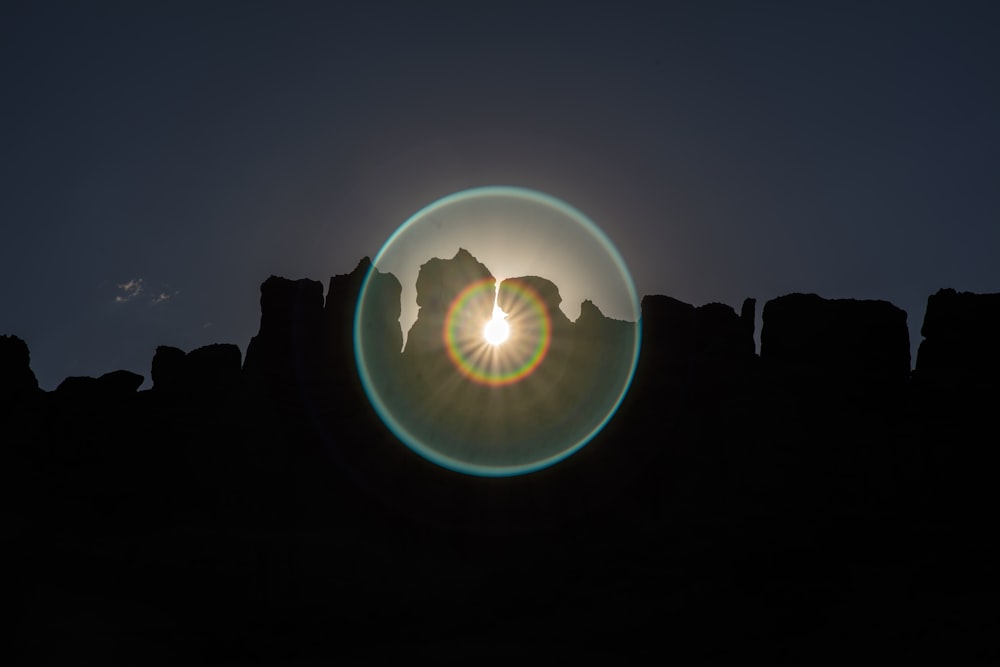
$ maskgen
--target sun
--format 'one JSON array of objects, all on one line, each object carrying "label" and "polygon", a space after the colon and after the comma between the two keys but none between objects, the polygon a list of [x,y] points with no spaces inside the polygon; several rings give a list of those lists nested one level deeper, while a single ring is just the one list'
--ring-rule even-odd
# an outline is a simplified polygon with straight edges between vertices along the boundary
[{"label": "sun", "polygon": [[510,332],[510,326],[506,320],[506,315],[498,307],[494,307],[492,319],[485,324],[483,331],[483,337],[490,345],[497,346],[501,345],[509,338]]}]

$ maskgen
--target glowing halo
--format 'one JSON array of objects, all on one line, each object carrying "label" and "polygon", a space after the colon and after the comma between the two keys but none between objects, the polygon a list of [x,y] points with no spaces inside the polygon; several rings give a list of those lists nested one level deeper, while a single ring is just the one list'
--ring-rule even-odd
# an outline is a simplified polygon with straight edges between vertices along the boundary
[{"label": "glowing halo", "polygon": [[483,341],[479,333],[481,323],[477,321],[468,324],[463,318],[469,300],[481,297],[484,290],[488,290],[491,301],[493,297],[493,278],[487,278],[471,284],[460,293],[448,310],[443,331],[445,345],[450,359],[463,375],[481,384],[499,386],[518,382],[533,372],[543,360],[551,342],[551,323],[549,314],[538,296],[531,287],[514,280],[503,281],[500,288],[524,297],[531,304],[530,309],[530,324],[518,326],[518,336],[531,342],[514,346],[503,351],[491,350],[489,354],[473,354],[483,351]]},{"label": "glowing halo", "polygon": [[[459,473],[494,477],[518,475],[540,470],[568,457],[591,441],[615,414],[633,379],[641,336],[639,300],[625,262],[606,235],[580,211],[549,195],[521,188],[497,186],[462,191],[433,202],[406,220],[381,247],[361,285],[354,320],[354,355],[362,386],[378,416],[401,442],[427,460]],[[510,335],[502,344],[492,345],[484,337],[485,327],[497,309],[505,313]]]}]

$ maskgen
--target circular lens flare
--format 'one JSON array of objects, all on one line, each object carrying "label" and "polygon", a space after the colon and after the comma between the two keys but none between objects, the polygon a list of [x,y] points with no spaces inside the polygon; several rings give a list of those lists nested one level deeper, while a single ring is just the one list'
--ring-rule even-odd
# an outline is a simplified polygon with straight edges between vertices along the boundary
[{"label": "circular lens flare", "polygon": [[581,212],[550,196],[520,187],[484,187],[452,194],[421,209],[396,230],[375,257],[361,285],[354,321],[354,356],[363,387],[378,416],[406,446],[433,463],[463,474],[498,477],[525,474],[553,465],[587,445],[615,414],[631,383],[638,356],[641,333],[638,298],[627,267],[608,237]]}]

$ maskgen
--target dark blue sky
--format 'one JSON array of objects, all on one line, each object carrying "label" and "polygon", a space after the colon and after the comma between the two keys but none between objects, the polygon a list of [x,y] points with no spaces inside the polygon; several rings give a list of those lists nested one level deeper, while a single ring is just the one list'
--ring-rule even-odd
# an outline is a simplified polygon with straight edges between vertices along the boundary
[{"label": "dark blue sky", "polygon": [[0,11],[2,197],[0,201],[0,332],[25,338],[42,388],[53,389],[66,375],[96,375],[122,367],[147,375],[157,343],[189,349],[216,341],[245,345],[258,328],[258,285],[271,274],[320,279],[351,270],[413,212],[443,195],[478,185],[516,185],[545,191],[580,208],[607,232],[630,267],[640,294],[663,293],[693,303],[765,300],[797,290],[829,297],[885,298],[908,311],[912,342],[917,344],[926,296],[940,288],[1000,292],[1000,13],[989,3],[661,3],[656,10],[619,3],[274,3],[4,3]]}]

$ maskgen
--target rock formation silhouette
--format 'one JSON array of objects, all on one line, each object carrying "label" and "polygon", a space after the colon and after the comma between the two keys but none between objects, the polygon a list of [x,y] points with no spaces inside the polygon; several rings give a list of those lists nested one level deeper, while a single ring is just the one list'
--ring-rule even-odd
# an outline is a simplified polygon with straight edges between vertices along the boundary
[{"label": "rock formation silhouette", "polygon": [[107,373],[97,378],[82,376],[75,376],[67,377],[55,390],[56,396],[65,401],[72,400],[92,402],[108,400],[112,401],[125,398],[136,392],[144,380],[143,376],[124,370],[119,370]]},{"label": "rock formation silhouette", "polygon": [[[378,662],[430,657],[444,661],[488,654],[504,658],[641,660],[781,656],[791,661],[846,660],[862,651],[905,659],[971,662],[987,654],[992,627],[977,607],[992,599],[994,559],[988,527],[996,501],[992,431],[999,384],[1000,296],[942,290],[929,298],[915,370],[910,378],[906,313],[888,303],[792,294],[765,303],[760,357],[754,351],[752,298],[738,312],[723,304],[691,305],[657,294],[642,299],[642,346],[633,386],[615,416],[589,445],[561,463],[523,477],[488,479],[465,476],[432,465],[397,442],[362,392],[352,348],[355,303],[372,263],[365,259],[351,273],[331,278],[325,300],[320,282],[269,277],[261,286],[261,325],[242,363],[236,345],[218,344],[187,352],[161,345],[151,357],[152,390],[137,391],[143,377],[127,371],[67,380],[51,393],[37,389],[26,343],[15,336],[0,336],[0,481],[9,576],[3,604],[13,622],[9,664],[129,661],[154,654],[165,664]],[[373,271],[369,283],[378,294],[368,322],[388,360],[384,371],[418,384],[436,372],[446,307],[470,280],[494,278],[470,254],[430,261],[418,285],[421,313],[404,341],[399,321],[399,280]],[[538,276],[514,278],[539,295],[563,341],[548,357],[556,384],[569,382],[586,397],[600,376],[624,362],[615,347],[636,325],[605,318],[597,305],[585,301],[575,322],[561,315],[558,287]],[[477,401],[494,388],[471,382],[462,395]],[[516,306],[501,284],[501,308]]]},{"label": "rock formation silhouette", "polygon": [[963,386],[995,385],[1000,372],[1000,294],[977,294],[943,289],[928,298],[927,309],[921,332],[924,339],[919,346],[915,372],[924,382],[952,384],[956,388]]},{"label": "rock formation silhouette", "polygon": [[30,366],[30,352],[24,341],[16,336],[0,335],[0,403],[6,406],[28,399],[38,392],[38,382]]},{"label": "rock formation silhouette", "polygon": [[272,275],[261,285],[261,321],[259,333],[252,338],[248,346],[243,371],[249,382],[277,390],[279,394],[291,394],[295,388],[303,389],[317,381],[317,360],[322,358],[322,330],[324,302],[322,282],[306,279],[294,281]]},{"label": "rock formation silhouette", "polygon": [[152,361],[151,376],[153,383],[153,390],[157,393],[180,395],[229,393],[239,384],[242,371],[242,354],[238,346],[231,344],[213,344],[196,349],[186,354],[179,349],[167,346],[158,346]]},{"label": "rock formation silhouette", "polygon": [[910,348],[905,312],[886,301],[842,299],[826,300],[814,294],[789,294],[767,302],[763,312],[764,325],[761,336],[761,360],[778,373],[793,373],[801,380],[807,379],[831,383],[856,382],[896,391],[908,381],[910,370]]}]

